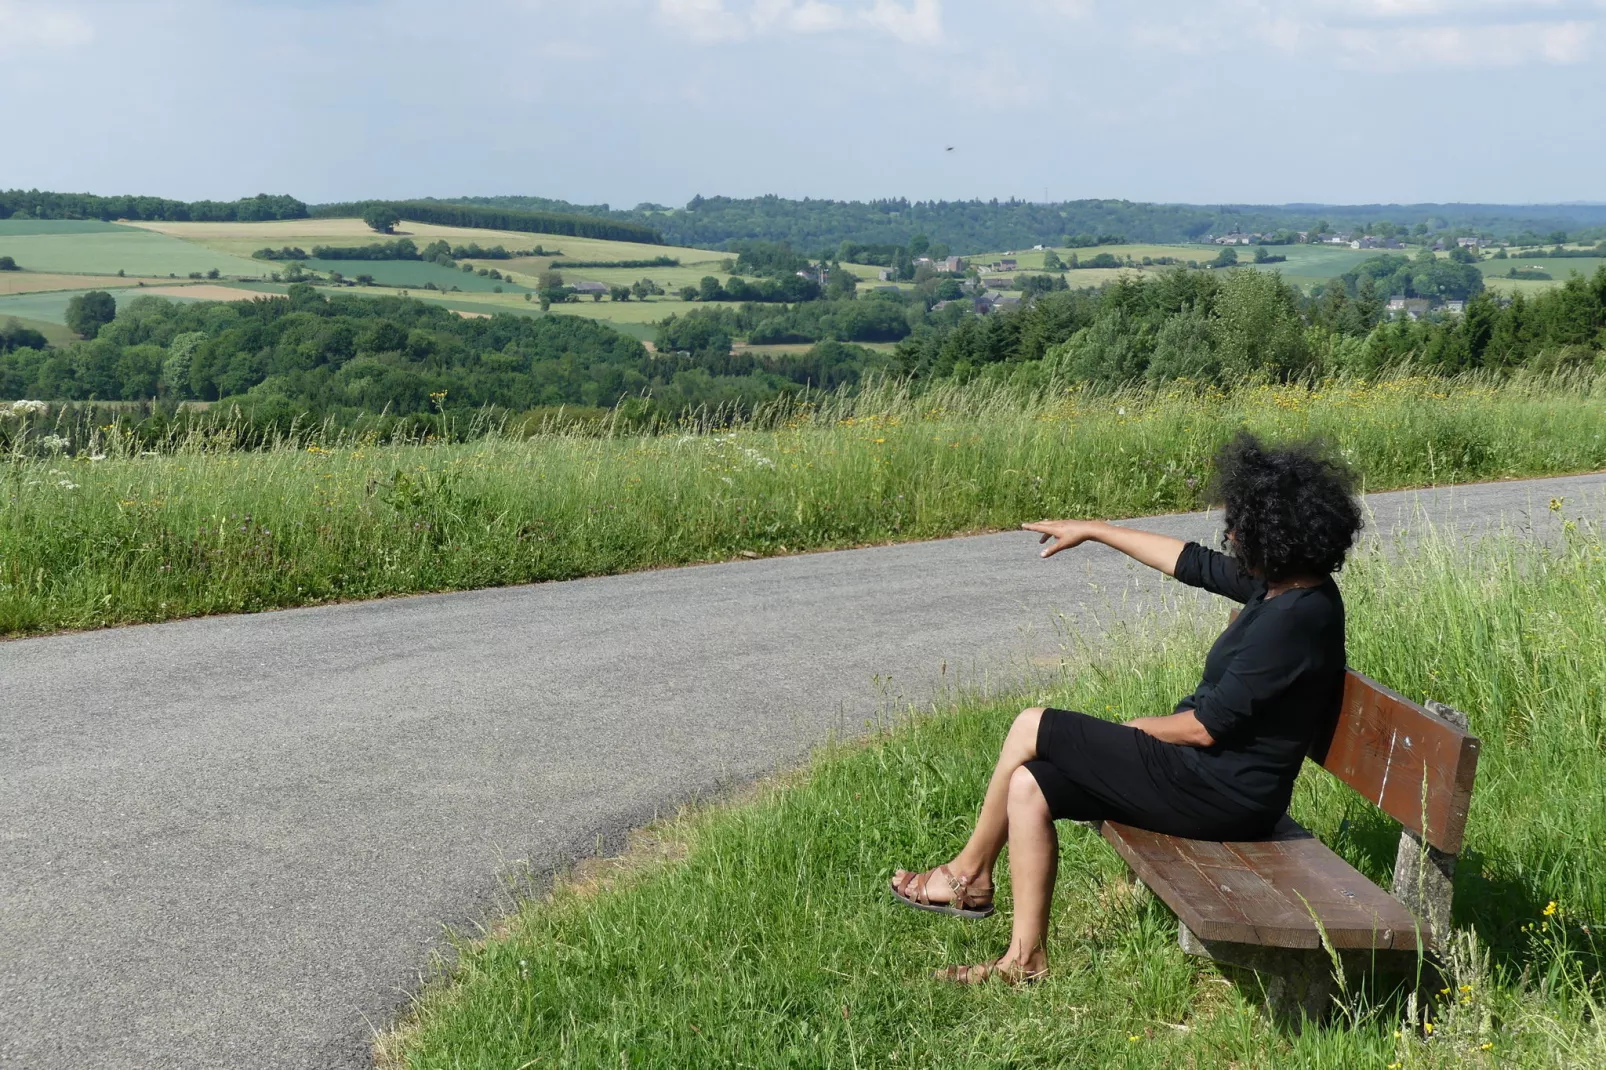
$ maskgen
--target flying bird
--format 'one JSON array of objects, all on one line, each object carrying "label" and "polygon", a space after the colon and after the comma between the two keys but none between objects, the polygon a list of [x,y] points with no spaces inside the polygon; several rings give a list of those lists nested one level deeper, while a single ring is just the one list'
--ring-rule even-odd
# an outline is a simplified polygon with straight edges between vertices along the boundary
[{"label": "flying bird", "polygon": [[947,146],[945,151],[950,152],[954,151],[954,146]]}]

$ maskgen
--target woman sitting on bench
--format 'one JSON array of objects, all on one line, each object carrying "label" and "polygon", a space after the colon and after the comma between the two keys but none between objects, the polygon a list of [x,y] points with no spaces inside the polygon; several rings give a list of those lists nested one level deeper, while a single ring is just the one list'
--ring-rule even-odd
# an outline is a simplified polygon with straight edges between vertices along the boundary
[{"label": "woman sitting on bench", "polygon": [[1173,836],[1215,840],[1249,840],[1266,834],[1286,811],[1297,774],[1314,736],[1337,713],[1346,669],[1343,604],[1334,579],[1363,524],[1350,470],[1309,443],[1270,448],[1243,432],[1217,454],[1211,500],[1222,503],[1229,556],[1173,538],[1093,521],[1061,520],[1023,525],[1041,536],[1043,558],[1088,541],[1102,542],[1172,577],[1244,604],[1244,608],[1211,647],[1199,686],[1169,716],[1140,718],[1119,724],[1068,710],[1031,708],[1018,715],[1003,744],[975,829],[957,857],[924,873],[896,872],[891,888],[901,902],[919,909],[972,918],[993,913],[993,866],[1008,841],[1015,908],[1011,945],[991,964],[947,967],[935,976],[964,984],[999,978],[1017,984],[1047,973],[1045,942],[1058,856],[1054,820],[1113,821]]}]

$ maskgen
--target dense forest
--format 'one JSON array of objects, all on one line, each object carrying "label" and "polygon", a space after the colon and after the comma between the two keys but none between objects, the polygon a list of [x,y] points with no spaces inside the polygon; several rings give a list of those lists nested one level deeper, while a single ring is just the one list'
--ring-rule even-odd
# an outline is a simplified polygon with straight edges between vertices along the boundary
[{"label": "dense forest", "polygon": [[[42,398],[54,401],[237,400],[258,419],[278,423],[330,417],[348,425],[371,413],[405,414],[492,406],[515,412],[560,405],[611,406],[631,397],[650,395],[653,410],[672,413],[700,405],[750,406],[787,389],[820,384],[809,373],[820,354],[731,361],[728,343],[724,353],[651,354],[639,341],[593,320],[569,316],[465,318],[437,305],[401,297],[322,296],[307,285],[292,286],[287,299],[265,298],[249,302],[180,304],[153,297],[138,299],[85,327],[94,336],[58,349],[44,348],[44,338],[23,328],[0,330],[0,399]],[[863,366],[865,351],[839,346],[833,362]],[[849,377],[836,370],[829,385],[837,385]]]},{"label": "dense forest", "polygon": [[206,201],[184,202],[149,196],[103,196],[27,190],[0,190],[0,218],[43,219],[81,219],[111,221],[120,219],[158,221],[261,221],[308,217],[308,205],[290,196],[261,194],[231,202]]},{"label": "dense forest", "polygon": [[1250,270],[1202,271],[1173,268],[1150,280],[1119,280],[1101,288],[1041,294],[1014,313],[939,319],[921,325],[897,346],[895,367],[914,379],[977,376],[1038,381],[1050,374],[1069,380],[1109,382],[1188,380],[1199,383],[1230,383],[1251,375],[1283,380],[1347,374],[1369,376],[1406,363],[1435,374],[1565,366],[1606,361],[1606,267],[1530,297],[1519,294],[1505,302],[1485,290],[1472,294],[1462,314],[1388,318],[1385,294],[1368,274],[1336,280],[1310,299],[1272,273]]},{"label": "dense forest", "polygon": [[1035,244],[1082,246],[1095,244],[1100,236],[1120,235],[1133,242],[1187,243],[1208,234],[1311,229],[1325,221],[1330,228],[1348,231],[1387,222],[1402,230],[1425,224],[1429,231],[1478,233],[1504,238],[1562,231],[1606,238],[1606,205],[1518,205],[1440,204],[1335,206],[1310,204],[1205,206],[1090,199],[1044,204],[1019,200],[913,201],[901,198],[856,202],[815,199],[792,200],[771,195],[753,198],[695,197],[680,210],[648,203],[626,210],[534,197],[462,197],[451,203],[593,216],[651,225],[671,244],[723,248],[742,240],[785,241],[802,250],[833,249],[845,241],[869,245],[906,245],[921,233],[959,255],[1030,247]]}]

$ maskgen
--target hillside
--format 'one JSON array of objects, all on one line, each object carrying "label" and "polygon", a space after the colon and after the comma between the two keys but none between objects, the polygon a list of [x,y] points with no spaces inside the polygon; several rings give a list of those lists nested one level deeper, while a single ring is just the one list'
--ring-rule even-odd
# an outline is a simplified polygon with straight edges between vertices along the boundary
[{"label": "hillside", "polygon": [[816,199],[697,197],[678,210],[647,203],[625,211],[530,196],[454,197],[451,203],[521,210],[598,216],[652,226],[670,244],[709,247],[737,240],[784,240],[803,250],[834,248],[842,242],[906,244],[919,233],[963,256],[986,250],[1065,244],[1066,237],[1110,235],[1145,243],[1184,243],[1212,233],[1311,228],[1323,221],[1339,229],[1363,228],[1384,220],[1408,229],[1424,222],[1433,231],[1469,231],[1509,239],[1523,233],[1546,235],[1559,231],[1606,237],[1606,204],[1554,205],[1426,204],[1398,205],[1220,205],[1156,204],[1114,199],[1089,199],[1046,204],[1017,200],[919,201],[897,198],[859,202]]}]

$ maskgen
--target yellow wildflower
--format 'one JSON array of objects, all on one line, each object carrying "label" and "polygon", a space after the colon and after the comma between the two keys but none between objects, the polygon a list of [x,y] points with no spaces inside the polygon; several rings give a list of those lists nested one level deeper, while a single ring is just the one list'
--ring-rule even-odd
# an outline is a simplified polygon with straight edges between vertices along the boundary
[{"label": "yellow wildflower", "polygon": [[1558,910],[1558,906],[1556,900],[1550,900],[1547,904],[1543,911],[1544,916],[1549,917],[1554,916]]}]

